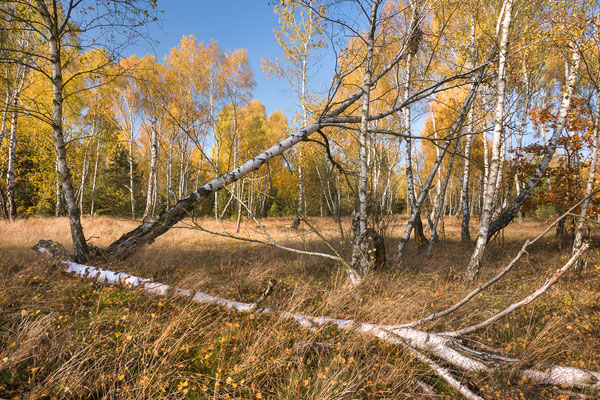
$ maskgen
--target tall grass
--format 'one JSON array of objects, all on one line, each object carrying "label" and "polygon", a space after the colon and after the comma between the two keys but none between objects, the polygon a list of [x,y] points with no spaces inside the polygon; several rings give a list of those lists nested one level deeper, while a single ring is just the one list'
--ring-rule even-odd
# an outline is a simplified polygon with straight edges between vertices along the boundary
[{"label": "tall grass", "polygon": [[[51,239],[70,245],[67,219],[32,218],[11,223],[0,222],[0,396],[26,398],[182,398],[231,399],[235,398],[314,399],[428,398],[416,381],[433,386],[441,398],[456,397],[422,365],[400,349],[373,339],[328,328],[313,333],[275,317],[229,313],[218,307],[194,304],[182,300],[150,298],[135,290],[84,282],[58,272],[28,249],[40,239]],[[460,280],[472,246],[459,243],[459,223],[446,223],[446,237],[428,260],[411,243],[403,265],[370,275],[364,285],[356,289],[347,286],[344,273],[329,260],[297,255],[270,247],[238,242],[183,228],[174,229],[127,260],[109,266],[184,288],[201,290],[240,301],[255,301],[269,279],[279,280],[274,293],[266,302],[270,306],[317,315],[328,315],[381,323],[401,323],[445,307],[472,289]],[[533,363],[552,362],[600,370],[600,274],[593,257],[590,270],[558,283],[543,299],[469,338],[474,346],[491,347]],[[535,289],[568,255],[552,237],[532,248],[529,255],[504,281],[444,321],[435,322],[438,329],[450,329],[487,317]],[[515,381],[509,372],[485,377],[471,377],[488,398],[550,398],[561,388],[542,388],[531,382]],[[503,245],[492,243],[481,279],[490,276],[518,251],[523,239],[538,234],[543,224],[529,222],[508,227]],[[305,227],[298,233],[288,231],[288,219],[270,219],[263,222],[277,241],[303,249],[327,252],[327,246]],[[137,224],[131,221],[106,218],[84,219],[84,227],[91,243],[103,247]],[[312,220],[319,230],[347,256],[350,244],[340,244],[336,225],[329,219]],[[206,229],[235,232],[234,222],[200,221]],[[261,233],[248,223],[240,234],[260,239]],[[387,242],[390,257],[397,241],[397,228]],[[313,343],[327,343],[325,350]]]}]

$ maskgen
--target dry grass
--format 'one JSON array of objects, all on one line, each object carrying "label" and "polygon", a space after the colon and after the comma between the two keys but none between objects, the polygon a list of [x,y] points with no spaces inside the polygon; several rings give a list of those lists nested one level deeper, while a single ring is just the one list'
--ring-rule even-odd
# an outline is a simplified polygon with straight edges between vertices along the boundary
[{"label": "dry grass", "polygon": [[[0,396],[26,398],[254,398],[291,399],[426,398],[414,381],[420,380],[436,386],[441,398],[456,398],[452,392],[403,351],[371,339],[326,328],[316,333],[302,330],[290,322],[251,315],[234,315],[216,307],[149,298],[134,290],[91,284],[58,273],[29,250],[40,238],[71,244],[67,219],[33,218],[0,226]],[[383,323],[406,322],[447,306],[473,288],[460,280],[472,246],[460,243],[457,222],[446,222],[446,236],[428,260],[411,242],[403,266],[372,274],[360,289],[347,288],[343,272],[330,260],[298,255],[262,245],[243,243],[189,229],[174,229],[126,261],[108,266],[185,288],[199,290],[241,301],[254,301],[270,279],[279,280],[274,293],[267,301],[268,305],[312,314],[329,315]],[[600,270],[596,267],[597,251],[593,250],[588,271],[559,282],[544,298],[469,339],[476,345],[490,346],[532,362],[552,362],[600,370]],[[511,274],[488,292],[436,326],[447,330],[489,316],[537,288],[545,278],[568,258],[568,246],[550,238],[536,245]],[[516,254],[524,239],[533,237],[543,229],[542,223],[530,222],[508,227],[503,242],[491,245],[480,281],[489,277]],[[486,398],[548,398],[558,396],[553,388],[542,388],[528,382],[515,382],[509,373],[476,379]],[[288,232],[289,219],[268,219],[264,225],[280,243],[303,249],[327,252],[327,246],[306,228],[297,233]],[[103,247],[137,224],[133,221],[97,218],[82,221],[91,243]],[[312,221],[325,236],[347,256],[350,252],[349,244],[340,244],[336,225],[329,219]],[[233,222],[200,221],[206,229],[236,233]],[[315,341],[340,345],[330,351],[318,354],[303,344]],[[396,220],[387,245],[390,259],[404,220]],[[246,222],[240,235],[256,238],[261,236],[257,228]]]}]

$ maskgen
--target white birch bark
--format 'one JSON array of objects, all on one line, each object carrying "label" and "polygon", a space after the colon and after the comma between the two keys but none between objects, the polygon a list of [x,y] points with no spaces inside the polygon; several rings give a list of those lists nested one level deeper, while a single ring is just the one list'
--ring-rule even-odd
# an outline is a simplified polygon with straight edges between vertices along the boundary
[{"label": "white birch bark", "polygon": [[[215,169],[215,177],[219,177],[220,150],[221,142],[218,136],[216,127],[215,108],[215,75],[211,68],[209,80],[209,106],[210,120],[212,131],[213,136],[215,143],[214,167]],[[215,220],[219,221],[218,192],[214,192],[214,210]],[[198,189],[196,187],[196,192]]]},{"label": "white birch bark", "polygon": [[[2,116],[0,124],[0,147],[1,145],[5,135],[6,123],[11,101],[11,95],[10,91],[8,87],[6,87],[6,93],[3,112],[2,111]],[[8,83],[8,66],[6,66],[7,71],[5,79]]]},{"label": "white birch bark", "polygon": [[[461,182],[461,200],[463,215],[462,214],[461,233],[461,241],[470,241],[470,219],[469,196],[470,166],[471,149],[474,136],[474,105],[469,111],[467,127],[469,134],[466,139],[464,153],[464,157],[463,174]],[[475,67],[475,47],[476,31],[474,14],[471,17],[470,46],[471,68]]]},{"label": "white birch bark", "polygon": [[78,203],[80,215],[83,215],[83,205],[85,185],[87,177],[89,170],[89,159],[88,155],[89,151],[89,147],[91,143],[91,138],[87,143],[85,148],[84,157],[82,164],[81,177],[78,193]]},{"label": "white birch bark", "polygon": [[157,190],[156,185],[157,165],[158,159],[158,134],[156,125],[157,123],[156,118],[153,117],[150,121],[151,127],[151,146],[150,165],[148,179],[147,193],[145,210],[143,216],[143,221],[152,216],[154,208],[154,203],[155,195]]},{"label": "white birch bark", "polygon": [[[324,126],[334,126],[340,123],[357,123],[361,120],[354,117],[339,116],[363,96],[362,86],[358,91],[334,106],[328,106],[321,118],[296,132],[267,150],[233,170],[205,184],[197,191],[190,194],[175,205],[172,209],[153,220],[143,223],[133,230],[123,235],[106,248],[105,254],[110,257],[121,258],[125,257],[144,245],[152,242],[178,222],[190,215],[194,207],[208,196],[220,190],[227,185],[236,181],[241,177],[259,168],[266,162],[272,158],[280,155],[305,139]],[[382,119],[413,103],[440,91],[442,86],[457,79],[463,79],[469,77],[476,71],[480,72],[478,82],[490,61],[488,61],[475,70],[451,76],[436,82],[417,93],[406,102],[400,103],[383,112],[369,116],[370,120]],[[408,40],[412,35],[419,15],[414,15],[410,25],[412,30],[407,34],[407,39],[394,58],[373,77],[372,85],[388,74],[397,64],[405,58],[408,51]]]},{"label": "white birch bark", "polygon": [[491,221],[493,209],[493,203],[495,196],[497,179],[499,174],[502,143],[503,142],[504,120],[505,113],[504,106],[506,83],[506,72],[509,36],[512,19],[512,0],[505,0],[503,6],[504,13],[501,30],[501,35],[499,49],[499,60],[498,69],[496,105],[494,121],[494,131],[492,147],[492,153],[490,162],[489,173],[483,196],[483,206],[481,211],[479,232],[475,249],[472,255],[466,272],[465,279],[472,280],[477,274],[480,267],[487,242],[489,227]]},{"label": "white birch bark", "polygon": [[[25,75],[26,71],[24,67],[19,66],[16,75],[16,80],[11,97],[10,107],[12,111],[11,122],[11,127],[8,148],[8,160],[6,181],[7,191],[6,207],[8,219],[13,221],[17,214],[17,209],[14,192],[15,186],[16,147],[17,143],[18,104],[25,81]],[[5,127],[5,117],[4,115],[0,134],[3,136]],[[8,103],[5,111],[5,115],[8,110]],[[8,95],[9,88],[7,88],[7,101]],[[0,146],[2,141],[2,137],[0,137]]]},{"label": "white birch bark", "polygon": [[62,211],[62,204],[63,198],[61,188],[60,179],[58,171],[58,165],[56,161],[55,166],[56,177],[55,180],[55,195],[56,199],[55,204],[55,217],[59,217],[61,215]]},{"label": "white birch bark", "polygon": [[134,219],[136,218],[135,211],[136,206],[135,199],[135,193],[134,170],[134,162],[135,142],[135,138],[132,130],[129,140],[129,155],[128,159],[129,167],[129,186],[131,211],[131,218]]},{"label": "white birch bark", "polygon": [[[435,220],[437,216],[438,209],[440,205],[440,198],[442,190],[442,180],[441,171],[437,175],[436,184],[436,188],[434,200],[432,203],[433,208],[433,212],[432,219]],[[435,113],[430,100],[429,105],[433,127],[434,138],[438,139],[437,127]],[[438,146],[435,146],[436,154],[436,159],[440,154],[440,150]],[[432,232],[432,236],[434,236],[434,229],[431,225]]]},{"label": "white birch bark", "polygon": [[[515,191],[518,195],[521,190],[521,183],[519,177],[519,165],[521,154],[522,142],[527,124],[527,117],[530,105],[531,98],[530,89],[530,76],[525,58],[523,58],[523,72],[525,84],[525,94],[526,98],[521,118],[514,156],[516,169],[515,170]],[[523,223],[523,215],[521,209],[519,209],[517,216],[519,223]]]},{"label": "white birch bark", "polygon": [[[574,254],[582,247],[583,231],[586,221],[588,209],[591,200],[590,195],[593,189],[595,181],[600,138],[599,137],[600,111],[600,90],[597,95],[596,104],[596,108],[594,120],[594,127],[592,137],[593,143],[593,147],[586,185],[585,198],[580,211],[576,229],[572,252]],[[584,263],[578,262],[577,268],[581,268]]]},{"label": "white birch bark", "polygon": [[166,179],[167,183],[166,187],[167,203],[167,210],[171,209],[171,205],[172,187],[172,173],[173,153],[174,137],[169,138],[169,144],[167,161],[166,172]]},{"label": "white birch bark", "polygon": [[[198,303],[219,305],[233,312],[257,312],[294,321],[304,328],[315,330],[327,326],[332,326],[338,329],[373,336],[391,344],[404,347],[432,368],[435,372],[470,399],[481,399],[465,387],[461,386],[448,370],[441,368],[422,353],[433,356],[462,371],[476,373],[510,370],[520,376],[526,376],[541,384],[564,385],[594,390],[600,388],[600,373],[576,368],[551,365],[538,369],[518,367],[523,362],[518,359],[500,356],[484,351],[473,350],[461,343],[458,339],[464,332],[472,332],[488,326],[517,309],[533,301],[542,294],[560,278],[587,249],[585,245],[537,291],[483,322],[463,329],[459,331],[438,333],[419,330],[406,326],[402,327],[369,323],[348,319],[341,319],[324,316],[318,317],[260,306],[256,303],[244,303],[215,296],[202,292],[178,288],[133,275],[80,264],[69,261],[62,261],[66,272],[88,279],[108,284],[116,284],[134,288],[140,288],[149,295],[182,297]],[[41,242],[33,248],[43,256],[53,259],[54,254]]]},{"label": "white birch bark", "polygon": [[462,108],[453,124],[447,137],[442,146],[440,154],[435,161],[431,171],[416,202],[416,207],[411,212],[409,220],[398,245],[397,253],[395,257],[395,262],[400,262],[403,254],[404,248],[410,237],[414,224],[417,219],[420,208],[426,198],[442,161],[452,140],[457,140],[455,137],[460,130],[461,130],[470,108],[471,108],[475,98],[477,90],[486,72],[486,67],[480,70],[478,76],[470,89],[470,91],[463,104]]},{"label": "white birch bark", "polygon": [[559,109],[557,121],[550,139],[545,146],[545,150],[541,160],[535,171],[516,198],[502,211],[499,217],[490,224],[487,241],[494,234],[511,222],[523,204],[531,194],[546,171],[554,154],[566,122],[567,116],[571,106],[571,101],[577,79],[580,60],[580,55],[576,44],[572,44],[569,73],[566,80],[560,107]]},{"label": "white birch bark", "polygon": [[[445,179],[443,185],[440,189],[440,192],[438,201],[437,208],[434,215],[432,229],[431,234],[426,252],[426,256],[429,257],[431,254],[432,249],[434,244],[437,240],[437,229],[438,223],[440,218],[443,213],[444,204],[447,190],[451,175],[453,165],[458,147],[459,141],[455,139],[454,149],[447,168],[446,178]],[[438,174],[439,177],[442,174]]]},{"label": "white birch bark", "polygon": [[18,111],[14,107],[13,109],[11,119],[11,126],[9,139],[7,173],[6,177],[7,199],[7,212],[9,220],[12,221],[16,218],[17,214],[14,191],[15,187],[15,174],[16,156],[17,134]]},{"label": "white birch bark", "polygon": [[101,143],[100,134],[98,133],[96,137],[96,148],[94,166],[94,170],[92,180],[92,184],[90,196],[90,217],[93,218],[95,210],[95,193],[98,174],[98,168],[99,164],[100,152]]},{"label": "white birch bark", "polygon": [[[407,194],[409,202],[408,212],[411,215],[416,205],[416,198],[412,165],[412,139],[408,138],[405,141],[406,150],[405,155],[406,159],[405,161],[406,165],[405,169],[407,184]],[[411,74],[412,54],[408,53],[406,62],[404,92],[403,97],[405,101],[410,97],[410,92],[411,86],[410,84]],[[403,129],[405,134],[411,136],[411,114],[410,105],[402,110]]]},{"label": "white birch bark", "polygon": [[370,93],[372,77],[372,66],[375,38],[375,32],[377,24],[377,15],[379,6],[381,1],[377,0],[372,3],[370,19],[370,27],[367,39],[367,50],[365,60],[365,67],[363,79],[363,92],[361,112],[361,121],[359,139],[359,156],[360,170],[358,190],[358,219],[359,227],[358,238],[367,228],[367,201],[368,179],[369,172],[368,168],[367,149],[369,120]]},{"label": "white birch bark", "polygon": [[57,165],[70,223],[71,233],[76,261],[85,262],[88,258],[88,248],[80,221],[79,209],[75,199],[70,170],[68,166],[63,127],[63,83],[61,53],[60,46],[61,34],[56,14],[50,12],[45,1],[36,0],[37,8],[44,23],[48,36],[49,56],[51,67],[52,95],[53,99],[52,120],[54,143],[57,159]]}]

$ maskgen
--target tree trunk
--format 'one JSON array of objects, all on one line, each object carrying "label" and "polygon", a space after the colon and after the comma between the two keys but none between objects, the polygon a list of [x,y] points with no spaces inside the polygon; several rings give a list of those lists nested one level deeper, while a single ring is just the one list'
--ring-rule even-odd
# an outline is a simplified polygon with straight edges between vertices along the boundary
[{"label": "tree trunk", "polygon": [[557,122],[554,128],[553,134],[548,142],[542,158],[534,173],[518,195],[501,213],[499,217],[491,223],[487,236],[486,241],[490,238],[497,232],[507,226],[515,217],[523,204],[531,194],[546,171],[555,152],[559,140],[566,122],[567,116],[570,109],[571,101],[577,77],[577,72],[579,68],[580,58],[576,45],[573,45],[572,52],[571,67],[566,81]]},{"label": "tree trunk", "polygon": [[[581,210],[579,216],[579,220],[576,227],[575,236],[572,253],[574,254],[581,248],[583,235],[583,230],[586,220],[588,208],[591,201],[590,195],[593,189],[596,175],[597,162],[599,146],[600,102],[600,90],[597,95],[596,108],[594,123],[593,140],[593,149],[588,174],[585,195],[584,194],[585,199],[581,206]],[[583,265],[583,263],[579,260],[576,266],[579,270]]]},{"label": "tree trunk", "polygon": [[201,187],[198,191],[192,193],[154,220],[143,223],[131,232],[127,233],[110,245],[106,250],[107,255],[119,258],[125,257],[144,244],[151,243],[159,236],[168,231],[173,225],[190,215],[195,206],[205,199],[209,195],[220,190],[228,184],[235,182],[248,173],[256,170],[270,159],[281,154],[321,128],[319,123],[314,123],[293,134],[289,137],[230,172],[214,179]]},{"label": "tree trunk", "polygon": [[290,229],[292,230],[296,230],[300,227],[301,220],[300,216],[303,215],[304,189],[303,167],[302,164],[303,156],[302,145],[299,145],[297,150],[298,154],[298,195],[297,214],[293,220]]},{"label": "tree trunk", "polygon": [[[521,190],[521,185],[519,177],[519,164],[521,156],[521,150],[523,137],[527,126],[527,119],[530,103],[530,77],[525,58],[523,58],[523,71],[525,82],[525,92],[526,100],[522,114],[516,146],[514,153],[515,167],[515,176],[514,180],[515,186],[515,191],[518,195]],[[518,223],[523,223],[523,216],[522,211],[520,208],[517,215]]]},{"label": "tree trunk", "polygon": [[[406,170],[407,188],[410,210],[410,214],[416,213],[415,214],[413,226],[414,226],[414,238],[416,243],[420,246],[428,242],[424,234],[422,221],[420,215],[417,205],[412,164],[412,139],[408,138],[405,140],[406,146]],[[412,55],[408,53],[406,64],[404,100],[408,99],[410,95],[411,64],[412,60]],[[411,117],[410,106],[403,108],[403,116],[404,130],[405,134],[410,135],[411,133]]]},{"label": "tree trunk", "polygon": [[75,198],[75,193],[72,184],[71,173],[68,166],[66,150],[63,129],[63,87],[62,66],[60,50],[60,41],[57,21],[54,20],[47,8],[45,3],[41,0],[37,0],[39,11],[49,31],[48,34],[49,54],[51,66],[51,75],[53,95],[52,127],[57,160],[57,167],[60,178],[70,224],[72,241],[73,241],[75,260],[79,262],[85,262],[88,258],[89,251],[85,238],[80,220],[79,210]]},{"label": "tree trunk", "polygon": [[[211,70],[209,78],[209,109],[212,132],[214,140],[214,145],[215,151],[214,158],[215,178],[218,178],[219,174],[220,158],[220,146],[221,144],[220,139],[217,134],[216,126],[215,109],[215,79],[214,72]],[[215,220],[219,221],[218,192],[214,192],[214,212]],[[197,187],[195,191],[198,191]]]},{"label": "tree trunk", "polygon": [[365,67],[363,79],[363,92],[361,112],[361,121],[359,139],[359,156],[360,170],[358,186],[358,230],[355,241],[353,254],[352,267],[363,275],[367,272],[369,265],[367,240],[360,240],[361,237],[367,237],[362,234],[367,232],[367,201],[368,179],[369,170],[368,165],[367,152],[369,120],[370,95],[372,75],[372,65],[374,46],[377,15],[380,2],[381,1],[377,0],[373,2],[371,10],[369,35],[367,41],[367,51],[365,61]]},{"label": "tree trunk", "polygon": [[55,208],[55,216],[57,217],[61,216],[62,212],[62,207],[63,207],[62,203],[63,199],[60,181],[60,177],[58,175],[58,164],[56,163],[55,167],[56,175],[57,175],[55,179],[55,193],[56,197]]},{"label": "tree trunk", "polygon": [[129,155],[128,159],[129,165],[129,188],[130,194],[131,214],[131,218],[134,219],[136,218],[135,210],[136,206],[135,201],[134,173],[134,162],[135,140],[134,135],[132,130],[129,145]]},{"label": "tree trunk", "polygon": [[[470,172],[470,161],[472,144],[474,136],[474,106],[469,110],[468,121],[468,130],[469,134],[466,139],[464,154],[464,160],[463,175],[461,183],[461,200],[463,215],[462,214],[461,233],[461,239],[464,243],[471,241],[470,230],[469,188]],[[473,15],[471,17],[471,28],[470,43],[471,67],[475,67],[475,33],[475,19]]]},{"label": "tree trunk", "polygon": [[[9,109],[10,108],[11,98],[9,90],[7,86],[6,90],[6,94],[4,108],[0,124],[0,147],[2,146],[2,142],[5,135],[6,123],[7,118]],[[6,77],[6,81],[8,82],[8,77]]]},{"label": "tree trunk", "polygon": [[240,228],[241,224],[242,214],[242,204],[245,200],[244,199],[244,192],[246,179],[242,179],[241,184],[240,186],[239,181],[238,182],[237,204],[236,228],[236,233],[239,233]]},{"label": "tree trunk", "polygon": [[[336,124],[341,121],[353,123],[361,121],[355,121],[353,117],[340,117],[338,116],[362,97],[363,93],[362,87],[356,92],[339,103],[333,109],[329,107],[323,111],[323,116],[313,123],[304,127],[234,170],[209,182],[177,203],[174,207],[154,220],[143,223],[133,230],[125,234],[115,241],[105,250],[105,254],[112,257],[123,258],[145,244],[152,242],[182,219],[191,214],[194,207],[208,196],[220,190],[227,185],[236,181],[245,175],[257,169],[270,159],[279,155],[304,140],[324,126]],[[459,74],[455,76],[433,84],[421,91],[417,96],[413,96],[408,102],[403,102],[391,108],[387,111],[370,117],[370,119],[379,119],[398,111],[410,104],[429,95],[446,83],[452,80],[469,76],[473,71],[466,74]],[[373,77],[371,85],[375,84],[405,58],[409,46],[405,45],[397,53],[395,57]],[[480,82],[489,62],[478,68]],[[410,25],[416,25],[416,15]],[[410,34],[414,34],[414,26],[413,28]]]},{"label": "tree trunk", "polygon": [[426,252],[426,256],[429,257],[431,253],[434,243],[438,240],[437,233],[437,226],[441,215],[443,215],[444,210],[445,197],[449,181],[451,176],[452,168],[455,158],[456,153],[458,149],[459,140],[455,140],[453,152],[449,162],[446,177],[442,186],[439,200],[438,209],[436,210],[431,234]]},{"label": "tree trunk", "polygon": [[151,148],[150,167],[149,171],[147,192],[146,205],[143,217],[144,221],[150,217],[153,214],[155,193],[157,189],[156,186],[157,164],[158,156],[158,135],[156,127],[156,118],[153,117],[150,122],[151,124]]},{"label": "tree trunk", "polygon": [[412,211],[408,223],[400,240],[395,258],[395,262],[400,262],[402,257],[404,248],[410,236],[412,229],[420,218],[417,218],[420,208],[428,194],[435,176],[452,140],[458,140],[454,137],[461,131],[469,110],[473,104],[477,90],[483,79],[487,68],[482,68],[473,85],[471,86],[470,91],[463,104],[462,108],[450,129],[450,131],[442,147],[440,154],[437,158],[424,185],[419,197],[416,202],[416,206]]},{"label": "tree trunk", "polygon": [[483,157],[484,167],[484,172],[482,182],[482,186],[481,190],[480,197],[479,213],[481,214],[483,207],[485,188],[487,188],[489,179],[489,144],[487,134],[485,131],[482,134]]},{"label": "tree trunk", "polygon": [[[9,141],[7,175],[6,181],[7,191],[7,210],[8,218],[11,222],[16,218],[17,214],[14,191],[15,187],[15,173],[16,155],[17,133],[16,129],[18,120],[18,113],[15,107],[13,107],[11,122],[11,127]],[[13,101],[13,106],[15,105],[16,101]]]},{"label": "tree trunk", "polygon": [[[526,377],[540,384],[580,388],[592,391],[600,389],[600,373],[583,369],[553,365],[546,365],[535,369],[522,360],[497,355],[486,350],[477,350],[467,347],[460,338],[470,333],[487,328],[502,318],[527,305],[542,295],[565,274],[578,258],[582,256],[589,246],[584,245],[564,266],[556,271],[539,289],[520,301],[515,303],[484,321],[458,330],[447,332],[429,332],[415,328],[430,321],[439,319],[450,314],[468,302],[481,291],[497,282],[521,256],[524,250],[498,275],[451,307],[416,321],[400,325],[386,325],[366,323],[356,320],[334,318],[327,316],[315,316],[265,307],[259,307],[260,302],[268,295],[272,283],[256,303],[244,303],[215,296],[208,293],[174,287],[130,274],[64,261],[60,262],[66,272],[105,284],[117,285],[125,284],[149,295],[166,296],[180,296],[196,303],[219,305],[233,312],[254,312],[294,321],[304,328],[314,330],[329,326],[345,331],[352,331],[367,335],[372,335],[387,343],[401,346],[431,368],[438,375],[469,400],[484,400],[453,376],[455,372],[441,366],[425,355],[426,354],[439,358],[455,370],[473,373],[488,373],[497,372],[510,373],[520,377]],[[64,247],[49,241],[40,241],[33,249],[43,256],[57,262],[57,257],[64,257]]]},{"label": "tree trunk", "polygon": [[173,149],[173,144],[174,138],[171,138],[169,142],[169,149],[168,153],[166,173],[167,187],[167,210],[171,210],[171,204],[172,184],[172,163],[173,159],[172,155]]},{"label": "tree trunk", "polygon": [[93,218],[95,209],[95,192],[97,180],[100,150],[101,142],[100,138],[98,133],[97,139],[96,152],[95,156],[94,171],[93,175],[91,192],[90,197],[91,197],[90,212],[90,217]]},{"label": "tree trunk", "polygon": [[500,168],[500,162],[504,128],[504,117],[505,113],[504,106],[506,82],[506,70],[509,36],[512,19],[512,0],[505,0],[503,7],[504,14],[502,23],[500,44],[499,49],[499,58],[497,88],[496,106],[494,124],[494,134],[492,148],[492,155],[488,179],[483,196],[483,206],[480,217],[480,227],[475,249],[472,255],[466,272],[465,279],[473,281],[479,270],[487,241],[490,223],[492,215],[497,181]]},{"label": "tree trunk", "polygon": [[86,145],[84,154],[84,158],[82,164],[81,179],[78,194],[78,203],[80,215],[83,215],[83,204],[85,185],[86,180],[89,169],[89,159],[88,155],[89,151],[89,147],[91,143],[90,139]]},{"label": "tree trunk", "polygon": [[188,143],[188,139],[187,134],[180,142],[180,156],[179,175],[178,192],[178,196],[177,200],[182,199],[186,192],[187,180],[187,175],[189,167],[189,162],[187,154]]},{"label": "tree trunk", "polygon": [[8,220],[8,214],[6,206],[5,196],[3,191],[1,187],[0,188],[0,215],[3,219]]},{"label": "tree trunk", "polygon": [[[434,199],[432,205],[433,211],[430,219],[436,220],[437,216],[438,209],[442,210],[439,206],[440,204],[440,198],[442,191],[442,176],[441,171],[437,174],[436,183],[436,189]],[[434,138],[438,139],[437,125],[436,122],[435,113],[432,106],[430,101],[429,105],[433,127],[434,134]],[[430,225],[431,232],[432,230],[431,236],[436,236],[434,232],[435,228],[433,226],[433,222]],[[435,145],[436,157],[439,157],[440,151],[439,147]]]}]

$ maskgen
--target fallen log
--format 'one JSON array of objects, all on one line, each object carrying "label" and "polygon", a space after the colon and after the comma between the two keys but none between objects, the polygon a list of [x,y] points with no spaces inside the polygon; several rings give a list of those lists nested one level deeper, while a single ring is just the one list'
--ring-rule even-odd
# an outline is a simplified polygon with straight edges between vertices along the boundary
[{"label": "fallen log", "polygon": [[[374,324],[348,319],[340,319],[327,316],[314,316],[269,308],[256,303],[245,303],[219,297],[203,292],[179,288],[126,273],[85,265],[54,257],[55,252],[61,253],[61,247],[48,241],[42,241],[33,248],[40,254],[64,266],[65,272],[107,284],[123,285],[134,288],[139,286],[146,294],[162,296],[173,295],[187,298],[196,303],[220,305],[233,312],[253,312],[276,316],[294,321],[303,327],[313,330],[329,325],[334,326],[338,329],[374,336],[391,344],[400,345],[429,367],[441,378],[447,382],[467,399],[481,399],[452,374],[449,369],[437,363],[430,356],[437,358],[453,368],[468,372],[489,372],[501,370],[509,370],[521,365],[521,360],[513,358],[503,357],[490,352],[472,349],[462,344],[459,338],[464,334],[469,333],[489,325],[513,311],[531,302],[541,295],[559,279],[588,249],[589,245],[584,245],[569,260],[565,265],[554,273],[541,288],[520,302],[514,304],[482,323],[454,332],[428,332],[415,329],[409,326]],[[530,368],[518,370],[517,375],[525,376],[536,383],[595,390],[600,389],[600,373],[572,367],[550,365],[537,369]]]}]

